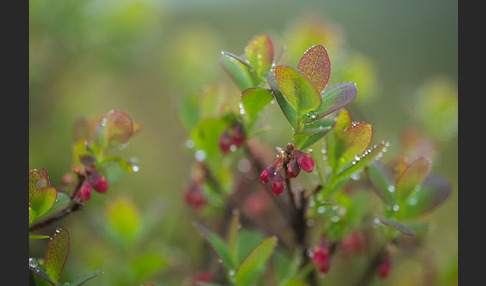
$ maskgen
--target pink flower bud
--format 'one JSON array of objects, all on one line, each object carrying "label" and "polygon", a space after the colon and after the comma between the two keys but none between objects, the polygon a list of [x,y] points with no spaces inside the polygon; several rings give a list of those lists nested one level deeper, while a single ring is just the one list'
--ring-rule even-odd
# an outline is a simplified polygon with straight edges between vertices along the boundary
[{"label": "pink flower bud", "polygon": [[273,179],[271,185],[271,189],[274,194],[278,196],[279,195],[283,192],[285,182],[283,177],[282,177],[280,173],[277,173]]},{"label": "pink flower bud", "polygon": [[295,151],[297,155],[297,161],[300,168],[307,172],[312,172],[314,168],[315,164],[311,156],[310,155],[299,150],[295,150]]},{"label": "pink flower bud", "polygon": [[291,160],[289,164],[288,163],[287,171],[287,175],[289,178],[293,178],[297,177],[300,172],[301,167],[300,169],[298,162],[295,160]]},{"label": "pink flower bud", "polygon": [[206,204],[206,200],[200,186],[195,184],[190,184],[186,189],[184,195],[184,199],[187,204],[191,206],[195,209],[197,210],[199,209]]},{"label": "pink flower bud", "polygon": [[234,145],[238,147],[242,146],[244,143],[246,138],[245,133],[243,129],[243,125],[242,123],[238,123],[234,126],[233,131],[233,132],[231,136],[231,140]]},{"label": "pink flower bud", "polygon": [[380,264],[379,269],[379,274],[380,278],[384,279],[385,278],[388,276],[391,269],[391,260],[389,256],[385,257]]},{"label": "pink flower bud", "polygon": [[92,187],[88,182],[84,182],[81,187],[77,194],[76,193],[76,198],[78,198],[82,200],[89,200],[91,196]]},{"label": "pink flower bud", "polygon": [[107,181],[105,177],[95,172],[90,175],[89,182],[95,191],[99,192],[100,193],[106,193],[107,189],[108,189],[108,185]]},{"label": "pink flower bud", "polygon": [[275,168],[272,163],[272,165],[268,166],[260,175],[260,177],[261,181],[265,184],[272,180],[275,174]]},{"label": "pink flower bud", "polygon": [[226,154],[230,152],[230,148],[232,143],[231,137],[227,131],[226,129],[220,137],[218,142],[219,146],[220,149],[223,154]]},{"label": "pink flower bud", "polygon": [[312,261],[320,274],[327,274],[330,268],[330,262],[329,249],[320,245],[314,247],[312,254]]}]

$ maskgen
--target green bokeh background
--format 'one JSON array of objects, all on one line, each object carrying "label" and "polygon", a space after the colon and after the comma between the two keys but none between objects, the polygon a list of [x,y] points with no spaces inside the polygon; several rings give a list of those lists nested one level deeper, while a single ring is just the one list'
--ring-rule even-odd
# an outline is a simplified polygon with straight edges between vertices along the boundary
[{"label": "green bokeh background", "polygon": [[[70,170],[74,120],[79,117],[102,116],[112,109],[124,110],[135,122],[141,123],[143,128],[120,154],[126,158],[137,157],[141,170],[113,184],[106,195],[95,194],[84,210],[62,220],[58,223],[69,228],[72,236],[70,256],[61,280],[69,280],[87,272],[104,269],[106,273],[86,284],[99,285],[124,285],[128,278],[124,277],[136,257],[150,252],[163,259],[164,269],[144,277],[160,285],[179,285],[189,275],[198,271],[197,266],[202,259],[199,253],[204,244],[192,225],[195,215],[182,202],[182,191],[189,178],[189,169],[193,160],[185,148],[187,135],[178,118],[178,104],[184,96],[200,93],[208,85],[222,81],[228,86],[228,93],[239,96],[219,64],[218,57],[222,50],[241,54],[246,43],[255,35],[268,32],[277,49],[290,44],[292,29],[311,16],[323,19],[337,29],[348,54],[359,53],[374,69],[376,82],[370,94],[348,106],[356,120],[373,124],[374,138],[389,140],[391,156],[399,151],[401,133],[411,127],[417,128],[436,143],[433,171],[448,178],[453,186],[453,194],[446,204],[427,218],[436,223],[427,241],[439,271],[439,285],[457,285],[458,225],[458,191],[457,108],[449,108],[441,120],[434,120],[441,98],[433,98],[426,84],[437,78],[441,79],[448,95],[446,107],[457,105],[458,53],[457,1],[448,0],[406,1],[391,0],[265,1],[247,0],[219,1],[215,0],[113,1],[74,0],[70,1],[29,0],[29,168],[47,168],[53,186],[58,186],[64,174]],[[137,213],[139,222],[154,225],[145,239],[134,247],[116,247],[104,229],[108,209],[120,201],[125,202],[129,210]],[[406,271],[420,271],[413,262],[405,262],[399,266],[386,285],[411,285],[402,279]],[[39,257],[43,255],[45,241],[30,242],[31,255]]]}]

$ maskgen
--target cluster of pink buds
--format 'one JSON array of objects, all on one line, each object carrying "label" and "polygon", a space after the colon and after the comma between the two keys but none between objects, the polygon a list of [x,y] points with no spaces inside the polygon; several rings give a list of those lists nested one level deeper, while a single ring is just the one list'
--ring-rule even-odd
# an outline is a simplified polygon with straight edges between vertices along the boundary
[{"label": "cluster of pink buds", "polygon": [[201,209],[207,202],[202,189],[201,185],[193,182],[191,182],[186,188],[184,194],[184,199],[185,203],[197,210]]},{"label": "cluster of pink buds", "polygon": [[309,173],[313,171],[315,164],[311,156],[301,150],[295,149],[293,145],[289,143],[284,152],[281,148],[277,148],[279,155],[276,161],[267,167],[265,169],[260,175],[261,181],[265,184],[271,181],[271,190],[275,195],[279,195],[283,192],[285,184],[285,179],[280,171],[282,168],[286,169],[286,176],[289,178],[295,178],[300,174],[301,169]]},{"label": "cluster of pink buds", "polygon": [[327,236],[324,235],[320,243],[314,247],[311,253],[311,256],[313,264],[315,265],[317,269],[319,274],[324,274],[328,273],[331,264],[330,263],[330,254]]},{"label": "cluster of pink buds", "polygon": [[72,171],[80,177],[84,177],[84,181],[77,193],[75,198],[85,201],[90,199],[92,190],[93,189],[99,193],[106,193],[108,187],[108,183],[105,177],[97,172],[94,168],[88,167],[84,172],[80,171],[78,167],[74,166]]},{"label": "cluster of pink buds", "polygon": [[220,150],[224,154],[228,153],[243,145],[246,139],[246,137],[243,125],[241,122],[237,122],[227,127],[220,137],[218,142]]}]

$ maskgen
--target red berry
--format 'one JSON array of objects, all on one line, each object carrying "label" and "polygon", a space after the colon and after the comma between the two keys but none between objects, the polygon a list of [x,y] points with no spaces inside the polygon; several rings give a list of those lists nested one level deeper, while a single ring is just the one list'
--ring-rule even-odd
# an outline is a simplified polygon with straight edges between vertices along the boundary
[{"label": "red berry", "polygon": [[283,177],[282,177],[280,173],[277,173],[273,179],[271,185],[271,189],[274,194],[278,196],[279,195],[283,192],[285,182]]},{"label": "red berry", "polygon": [[220,136],[218,144],[219,144],[219,147],[222,153],[225,154],[229,153],[231,151],[230,146],[231,148],[232,142],[231,137],[227,131],[226,129],[221,136]]},{"label": "red berry", "polygon": [[391,261],[389,256],[387,256],[381,263],[379,267],[379,274],[380,278],[384,279],[385,278],[388,276],[391,269]]},{"label": "red berry", "polygon": [[268,166],[260,175],[260,177],[261,181],[265,184],[272,180],[275,174],[275,168],[272,163],[272,165]]},{"label": "red berry", "polygon": [[320,264],[316,267],[318,267],[318,272],[321,274],[325,274],[329,272],[330,266],[330,261],[328,258],[325,263]]},{"label": "red berry", "polygon": [[312,172],[314,168],[315,164],[311,156],[310,155],[299,150],[295,150],[295,151],[297,155],[297,161],[300,168],[307,172]]},{"label": "red berry", "polygon": [[84,182],[81,187],[77,194],[76,193],[76,198],[78,198],[82,200],[89,200],[91,196],[91,193],[92,187],[88,182]]},{"label": "red berry", "polygon": [[293,178],[297,177],[300,172],[301,167],[300,169],[298,162],[295,160],[291,160],[289,164],[288,163],[287,171],[287,175],[289,178]]},{"label": "red berry", "polygon": [[243,124],[239,123],[238,122],[235,126],[234,125],[233,132],[231,136],[231,140],[234,145],[238,147],[242,146],[244,143],[246,138],[245,133],[243,129]]},{"label": "red berry", "polygon": [[97,173],[93,173],[90,175],[89,182],[95,191],[96,191],[100,193],[106,193],[107,189],[108,189],[108,185],[107,181],[105,177]]},{"label": "red berry", "polygon": [[187,204],[191,206],[195,209],[197,210],[199,209],[206,204],[206,200],[200,186],[195,184],[190,184],[186,189],[184,195],[184,199]]}]

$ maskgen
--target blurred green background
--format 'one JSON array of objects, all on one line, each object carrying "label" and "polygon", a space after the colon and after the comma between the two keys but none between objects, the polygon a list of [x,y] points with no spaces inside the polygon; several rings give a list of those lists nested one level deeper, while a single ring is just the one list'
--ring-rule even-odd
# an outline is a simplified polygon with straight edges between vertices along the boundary
[{"label": "blurred green background", "polygon": [[[458,225],[458,186],[457,118],[458,40],[457,1],[447,0],[292,1],[262,0],[209,0],[113,1],[75,0],[69,1],[29,0],[29,168],[47,168],[53,186],[58,186],[64,174],[70,171],[74,121],[79,117],[103,116],[111,109],[121,109],[144,127],[122,152],[124,158],[137,158],[141,170],[113,184],[106,195],[94,194],[84,210],[62,220],[58,225],[69,227],[72,236],[70,256],[61,280],[66,280],[103,268],[106,273],[90,282],[94,285],[138,285],[145,281],[152,281],[157,285],[179,285],[198,270],[202,249],[208,246],[200,239],[191,222],[197,217],[182,201],[182,191],[188,181],[192,158],[185,148],[187,135],[178,117],[178,104],[184,96],[201,93],[208,85],[222,82],[229,96],[237,97],[239,93],[219,64],[218,58],[222,50],[241,55],[246,44],[253,36],[263,33],[270,34],[277,53],[286,46],[281,63],[295,66],[299,55],[313,44],[309,39],[320,39],[329,52],[332,64],[331,82],[357,81],[358,97],[349,107],[354,120],[372,123],[375,140],[388,140],[391,144],[385,157],[400,153],[405,132],[416,132],[405,138],[422,138],[420,150],[429,153],[433,160],[433,171],[448,178],[453,186],[453,194],[447,203],[427,218],[436,222],[426,242],[439,271],[438,285],[457,285]],[[116,239],[105,226],[111,214],[119,212],[131,215],[133,222],[126,239]],[[415,263],[404,261],[391,276],[386,285],[410,285],[417,281],[403,279],[403,272],[420,270]],[[41,257],[45,248],[45,241],[30,242],[31,255]],[[283,146],[288,139],[278,135],[275,143]]]}]

